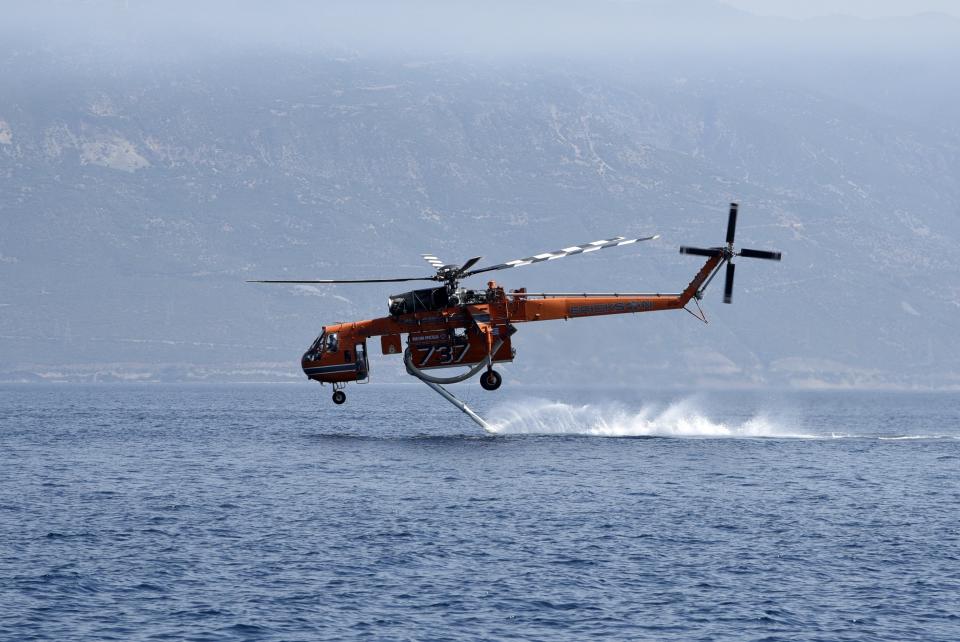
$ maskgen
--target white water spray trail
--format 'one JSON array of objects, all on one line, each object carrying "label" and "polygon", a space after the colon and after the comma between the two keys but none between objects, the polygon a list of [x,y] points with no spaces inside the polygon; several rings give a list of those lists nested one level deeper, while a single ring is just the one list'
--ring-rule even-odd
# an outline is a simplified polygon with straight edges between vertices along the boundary
[{"label": "white water spray trail", "polygon": [[816,436],[794,433],[767,417],[758,414],[736,425],[712,420],[700,410],[694,400],[686,399],[665,406],[646,405],[638,409],[629,409],[616,404],[592,405],[575,405],[539,399],[532,399],[503,405],[493,409],[490,419],[494,432],[501,434],[565,434],[607,436],[735,437],[776,437],[811,438]]}]

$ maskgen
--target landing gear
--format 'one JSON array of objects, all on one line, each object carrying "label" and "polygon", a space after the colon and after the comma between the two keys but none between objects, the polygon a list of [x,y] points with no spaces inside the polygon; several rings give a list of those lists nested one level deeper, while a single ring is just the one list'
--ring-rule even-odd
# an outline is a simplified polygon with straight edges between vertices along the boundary
[{"label": "landing gear", "polygon": [[500,386],[502,382],[502,376],[496,371],[491,369],[480,375],[480,384],[485,390],[492,391],[497,390]]},{"label": "landing gear", "polygon": [[333,402],[338,405],[345,403],[346,399],[346,394],[341,390],[337,390],[333,392],[332,398]]}]

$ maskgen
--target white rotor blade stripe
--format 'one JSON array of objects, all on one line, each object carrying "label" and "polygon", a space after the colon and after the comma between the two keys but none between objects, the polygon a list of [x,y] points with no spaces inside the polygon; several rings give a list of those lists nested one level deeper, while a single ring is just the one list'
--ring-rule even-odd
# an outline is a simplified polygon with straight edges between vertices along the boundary
[{"label": "white rotor blade stripe", "polygon": [[547,252],[520,259],[510,261],[497,265],[469,272],[467,275],[496,270],[504,269],[557,259],[577,254],[593,252],[602,249],[635,243],[639,241],[652,240],[660,237],[657,235],[648,237],[628,239],[620,236],[609,239],[600,240],[581,245],[567,247],[557,251]]},{"label": "white rotor blade stripe", "polygon": [[439,268],[444,265],[443,261],[434,255],[428,254],[424,254],[420,256],[422,256],[431,266],[435,268]]}]

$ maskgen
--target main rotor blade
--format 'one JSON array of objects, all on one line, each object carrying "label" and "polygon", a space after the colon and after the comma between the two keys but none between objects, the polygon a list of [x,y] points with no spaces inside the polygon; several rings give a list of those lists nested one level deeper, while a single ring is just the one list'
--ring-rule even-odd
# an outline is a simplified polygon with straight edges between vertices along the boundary
[{"label": "main rotor blade", "polygon": [[735,269],[735,263],[727,262],[723,302],[727,304],[732,303],[732,298]]},{"label": "main rotor blade", "polygon": [[577,254],[593,252],[602,249],[635,243],[637,242],[658,239],[659,235],[629,239],[618,237],[565,248],[503,263],[467,272],[461,276],[466,277],[485,272],[506,269],[546,261],[557,259]]},{"label": "main rotor blade", "polygon": [[444,265],[444,262],[436,256],[431,254],[421,254],[422,258],[432,266],[436,269],[438,269]]},{"label": "main rotor blade", "polygon": [[412,278],[369,279],[331,280],[249,280],[245,282],[252,283],[285,284],[348,284],[371,283],[403,282],[421,280],[434,280],[434,277],[414,277]]},{"label": "main rotor blade", "polygon": [[729,212],[727,233],[726,236],[726,243],[731,245],[734,241],[738,210],[738,203],[731,203]]},{"label": "main rotor blade", "polygon": [[767,251],[748,249],[741,249],[738,253],[739,256],[750,258],[755,258],[780,261],[782,256],[782,252],[772,251]]},{"label": "main rotor blade", "polygon": [[473,257],[467,260],[458,270],[461,274],[465,272],[475,265],[482,257],[478,255],[477,257]]},{"label": "main rotor blade", "polygon": [[723,251],[721,248],[701,248],[681,246],[679,250],[681,254],[685,254],[710,257],[722,255]]}]

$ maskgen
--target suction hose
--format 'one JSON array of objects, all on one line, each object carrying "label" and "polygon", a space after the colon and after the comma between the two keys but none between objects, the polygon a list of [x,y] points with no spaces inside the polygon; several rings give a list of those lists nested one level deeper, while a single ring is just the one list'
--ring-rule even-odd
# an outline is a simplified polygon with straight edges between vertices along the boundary
[{"label": "suction hose", "polygon": [[465,373],[457,376],[443,378],[430,375],[425,373],[414,365],[412,359],[412,352],[409,347],[405,350],[404,357],[404,362],[408,373],[427,383],[440,384],[452,384],[464,381],[476,375],[484,368],[492,363],[492,356],[498,352],[503,343],[503,339],[498,339],[491,353]]}]

